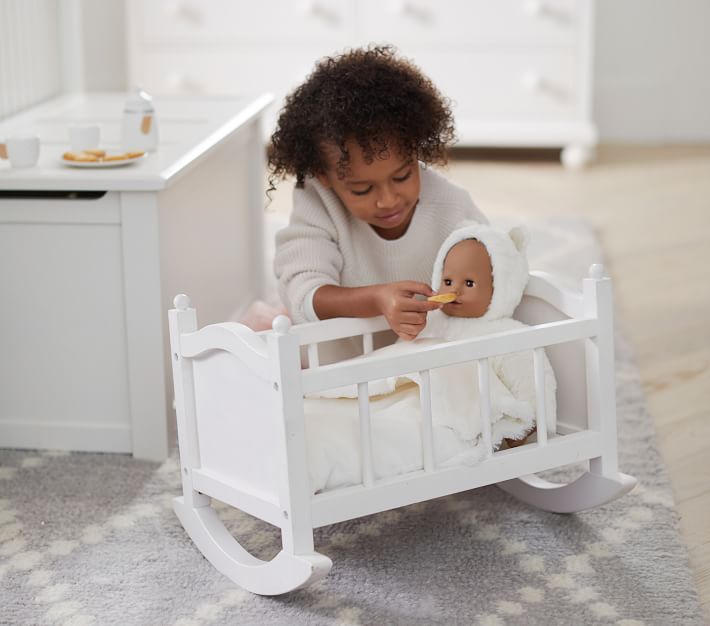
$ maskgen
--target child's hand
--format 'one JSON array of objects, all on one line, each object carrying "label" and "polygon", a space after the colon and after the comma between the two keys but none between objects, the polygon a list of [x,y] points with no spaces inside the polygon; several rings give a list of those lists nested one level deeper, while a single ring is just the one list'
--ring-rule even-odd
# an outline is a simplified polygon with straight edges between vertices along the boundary
[{"label": "child's hand", "polygon": [[381,314],[385,316],[390,326],[400,338],[407,340],[414,340],[425,327],[427,312],[441,308],[441,304],[424,300],[418,300],[413,297],[418,294],[428,297],[435,293],[427,284],[411,281],[401,281],[378,285],[377,300]]}]

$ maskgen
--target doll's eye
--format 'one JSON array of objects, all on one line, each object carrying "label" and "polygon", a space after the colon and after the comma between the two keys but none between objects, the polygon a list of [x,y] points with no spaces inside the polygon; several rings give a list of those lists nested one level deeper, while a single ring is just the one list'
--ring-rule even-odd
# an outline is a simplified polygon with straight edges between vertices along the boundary
[{"label": "doll's eye", "polygon": [[475,284],[476,283],[472,280],[468,279],[467,281],[466,279],[466,286],[469,287],[469,288],[474,286]]},{"label": "doll's eye", "polygon": [[451,279],[444,279],[444,284],[447,286],[451,286],[452,283]]}]

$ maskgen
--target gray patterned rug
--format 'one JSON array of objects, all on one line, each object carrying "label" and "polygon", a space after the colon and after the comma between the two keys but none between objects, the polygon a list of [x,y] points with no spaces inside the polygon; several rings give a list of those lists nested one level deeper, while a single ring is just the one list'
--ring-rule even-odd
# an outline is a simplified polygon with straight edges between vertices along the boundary
[{"label": "gray patterned rug", "polygon": [[[171,510],[171,500],[180,490],[179,468],[174,458],[159,466],[120,455],[0,450],[0,624],[149,625],[203,626],[208,624],[311,625],[424,625],[479,624],[489,626],[534,624],[561,625],[595,624],[685,626],[703,624],[697,596],[678,529],[678,518],[653,434],[631,348],[620,333],[617,339],[617,377],[621,470],[639,478],[639,485],[625,498],[591,511],[565,516],[538,511],[522,504],[493,486],[318,529],[315,535],[316,548],[335,562],[328,578],[312,587],[277,598],[256,597],[237,588],[210,566],[191,543]],[[531,265],[538,269],[566,267],[570,277],[580,276],[600,256],[590,230],[576,220],[554,220],[534,227]],[[223,506],[221,514],[235,534],[257,557],[270,558],[278,552],[281,542],[273,527]]]}]

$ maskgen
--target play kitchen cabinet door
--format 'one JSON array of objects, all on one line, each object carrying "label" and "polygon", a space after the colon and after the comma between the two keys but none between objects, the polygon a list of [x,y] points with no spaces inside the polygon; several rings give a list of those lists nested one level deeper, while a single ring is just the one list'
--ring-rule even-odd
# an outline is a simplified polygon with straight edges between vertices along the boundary
[{"label": "play kitchen cabinet door", "polygon": [[265,118],[265,135],[272,129],[285,95],[308,75],[316,59],[351,47],[390,42],[427,72],[453,104],[460,146],[562,147],[562,161],[571,168],[585,164],[593,155],[598,136],[591,114],[593,0],[322,0],[253,2],[246,0],[150,0],[127,0],[129,82],[165,94],[228,94],[237,92],[245,84],[274,92],[275,101]]}]

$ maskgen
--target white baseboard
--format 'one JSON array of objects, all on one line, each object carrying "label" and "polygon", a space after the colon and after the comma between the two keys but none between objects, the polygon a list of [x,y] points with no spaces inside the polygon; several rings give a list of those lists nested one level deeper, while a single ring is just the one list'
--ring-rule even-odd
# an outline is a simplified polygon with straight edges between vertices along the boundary
[{"label": "white baseboard", "polygon": [[124,453],[132,453],[131,432],[129,425],[96,425],[81,423],[55,423],[36,421],[2,419],[0,423],[0,447],[5,448],[67,450],[76,451]]}]

